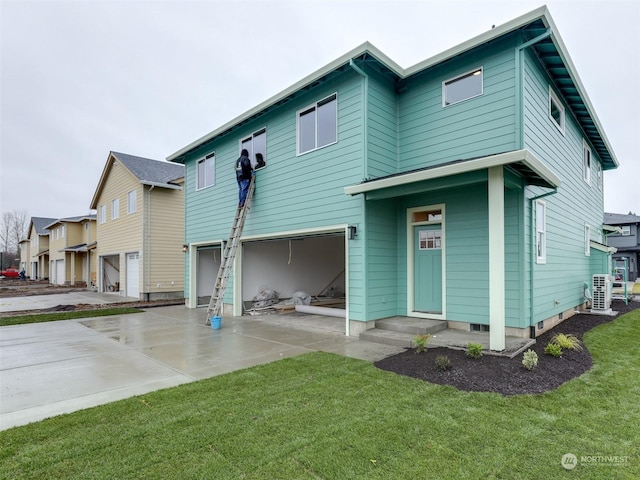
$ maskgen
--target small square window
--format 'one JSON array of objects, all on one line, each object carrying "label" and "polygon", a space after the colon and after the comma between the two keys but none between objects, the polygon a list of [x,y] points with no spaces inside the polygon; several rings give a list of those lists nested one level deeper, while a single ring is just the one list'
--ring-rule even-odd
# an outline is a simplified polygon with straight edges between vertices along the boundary
[{"label": "small square window", "polygon": [[555,125],[564,135],[565,129],[565,111],[564,107],[555,93],[549,85],[549,116]]},{"label": "small square window", "polygon": [[483,67],[479,68],[449,80],[444,81],[442,86],[443,94],[443,107],[445,107],[483,94]]}]

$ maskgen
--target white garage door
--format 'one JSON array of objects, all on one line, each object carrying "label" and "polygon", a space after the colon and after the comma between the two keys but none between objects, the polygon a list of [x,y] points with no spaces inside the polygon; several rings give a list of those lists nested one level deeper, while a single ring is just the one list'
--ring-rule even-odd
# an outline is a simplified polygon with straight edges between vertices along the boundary
[{"label": "white garage door", "polygon": [[126,260],[126,296],[138,298],[139,296],[139,253],[128,253]]},{"label": "white garage door", "polygon": [[65,264],[64,260],[56,260],[55,271],[56,276],[55,277],[55,284],[62,285],[65,283]]}]

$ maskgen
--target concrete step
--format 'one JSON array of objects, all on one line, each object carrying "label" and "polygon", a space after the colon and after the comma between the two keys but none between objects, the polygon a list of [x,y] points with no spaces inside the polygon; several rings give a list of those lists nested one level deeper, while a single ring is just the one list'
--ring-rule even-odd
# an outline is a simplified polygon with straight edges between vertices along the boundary
[{"label": "concrete step", "polygon": [[378,343],[409,348],[413,348],[413,339],[418,335],[428,334],[432,335],[447,328],[447,322],[445,321],[404,317],[393,317],[376,321],[376,327],[360,334],[359,339]]},{"label": "concrete step", "polygon": [[412,335],[433,334],[446,329],[448,325],[447,321],[426,319],[406,317],[391,317],[381,320],[377,320],[375,324],[375,329],[379,329],[414,334]]},{"label": "concrete step", "polygon": [[407,348],[413,348],[412,341],[416,335],[414,334],[400,332],[375,328],[359,334],[359,339],[362,340],[381,344],[397,346]]}]

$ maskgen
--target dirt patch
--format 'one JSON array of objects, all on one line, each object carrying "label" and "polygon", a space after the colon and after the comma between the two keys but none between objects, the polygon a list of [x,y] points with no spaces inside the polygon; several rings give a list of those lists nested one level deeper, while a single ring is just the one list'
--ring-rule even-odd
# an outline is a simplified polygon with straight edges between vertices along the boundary
[{"label": "dirt patch", "polygon": [[[613,310],[619,312],[615,317],[600,315],[576,315],[566,320],[556,327],[537,338],[536,344],[530,348],[538,354],[538,366],[532,371],[526,370],[522,364],[522,354],[512,358],[490,355],[484,355],[478,359],[469,358],[464,351],[450,349],[442,347],[428,348],[427,352],[416,354],[413,348],[373,363],[378,368],[437,384],[450,385],[460,390],[499,393],[505,395],[528,394],[536,394],[551,390],[589,370],[592,364],[592,358],[586,347],[582,351],[564,350],[561,357],[553,357],[544,353],[544,349],[554,335],[559,333],[572,334],[582,340],[585,333],[597,326],[611,321],[623,314],[640,307],[640,302],[629,302],[628,306],[621,301],[615,301],[612,306]],[[447,356],[451,363],[451,368],[443,371],[437,368],[435,358],[440,355]]]}]

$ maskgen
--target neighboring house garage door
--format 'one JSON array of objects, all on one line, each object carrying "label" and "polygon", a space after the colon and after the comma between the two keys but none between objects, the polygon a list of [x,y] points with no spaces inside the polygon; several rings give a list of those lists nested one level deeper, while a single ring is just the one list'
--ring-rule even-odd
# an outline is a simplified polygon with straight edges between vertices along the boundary
[{"label": "neighboring house garage door", "polygon": [[65,283],[65,264],[64,260],[56,260],[55,269],[55,273],[56,275],[55,280],[55,284],[62,285]]},{"label": "neighboring house garage door", "polygon": [[126,297],[139,297],[139,253],[128,253],[126,259]]}]

